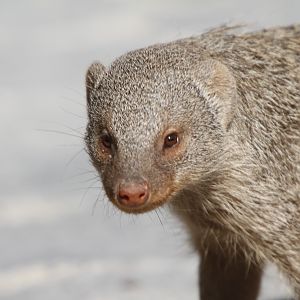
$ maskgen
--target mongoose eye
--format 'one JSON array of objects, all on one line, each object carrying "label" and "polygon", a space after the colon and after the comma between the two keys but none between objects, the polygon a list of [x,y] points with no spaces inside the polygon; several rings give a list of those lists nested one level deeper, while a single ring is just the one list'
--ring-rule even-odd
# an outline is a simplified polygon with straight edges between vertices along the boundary
[{"label": "mongoose eye", "polygon": [[112,139],[110,135],[106,133],[105,133],[101,135],[100,138],[101,145],[108,150],[112,148]]},{"label": "mongoose eye", "polygon": [[174,132],[170,134],[165,137],[164,142],[163,148],[166,149],[166,148],[170,148],[179,143],[179,139],[178,134]]}]

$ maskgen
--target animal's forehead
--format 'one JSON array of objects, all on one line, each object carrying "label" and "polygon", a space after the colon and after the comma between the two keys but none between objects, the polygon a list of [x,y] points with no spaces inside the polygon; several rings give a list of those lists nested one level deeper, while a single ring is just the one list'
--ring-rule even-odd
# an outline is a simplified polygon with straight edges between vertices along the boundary
[{"label": "animal's forehead", "polygon": [[[183,78],[188,72],[190,68],[187,63],[188,61],[186,49],[175,44],[163,44],[137,50],[130,52],[116,59],[107,70],[100,85],[100,88],[106,99],[108,95],[114,95],[115,98],[123,99],[132,94],[138,95],[139,94],[147,95],[156,94],[160,89],[160,93],[169,86],[176,87],[176,82]],[[145,99],[148,97],[142,97]]]},{"label": "animal's forehead", "polygon": [[182,102],[186,101],[190,92],[188,70],[184,65],[181,60],[183,56],[178,54],[181,49],[166,48],[158,46],[150,49],[144,49],[132,52],[116,60],[107,71],[102,79],[97,92],[97,102],[99,105],[97,111],[101,111],[105,124],[110,123],[111,128],[117,131],[124,133],[127,129],[136,132],[146,130],[149,132],[157,132],[156,128],[161,127],[162,119],[166,125],[168,117],[177,113]]},{"label": "animal's forehead", "polygon": [[170,105],[176,94],[182,92],[182,87],[180,88],[178,84],[178,76],[174,70],[164,70],[160,72],[153,70],[151,72],[127,73],[126,71],[122,72],[108,72],[106,76],[103,78],[102,83],[98,91],[98,97],[97,97],[102,108],[118,113],[122,112],[131,113],[131,112],[147,116],[156,110],[160,111]]},{"label": "animal's forehead", "polygon": [[107,96],[105,103],[102,107],[105,114],[106,122],[110,124],[111,129],[117,134],[123,135],[128,131],[132,133],[143,134],[144,131],[148,133],[157,131],[158,124],[162,122],[162,119],[166,118],[169,105],[169,98],[168,98],[157,90],[145,91],[146,90],[136,88],[132,89],[130,93],[118,92],[113,93]]},{"label": "animal's forehead", "polygon": [[186,64],[187,60],[185,49],[172,44],[166,46],[162,44],[162,45],[153,46],[148,48],[141,49],[130,52],[120,57],[113,62],[109,68],[104,79],[108,83],[114,83],[115,88],[120,88],[118,89],[129,87],[133,89],[137,87],[147,88],[151,88],[154,84],[158,84],[167,79],[172,77],[176,74],[177,76],[185,72],[187,68]]}]

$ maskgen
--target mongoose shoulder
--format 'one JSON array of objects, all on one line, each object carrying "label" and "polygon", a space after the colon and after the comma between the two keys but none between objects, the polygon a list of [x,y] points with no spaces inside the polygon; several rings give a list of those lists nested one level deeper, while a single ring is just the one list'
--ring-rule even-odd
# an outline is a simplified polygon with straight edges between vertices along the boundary
[{"label": "mongoose shoulder", "polygon": [[300,24],[241,34],[229,27],[221,27],[198,36],[164,44],[159,44],[127,53],[113,62],[108,69],[98,62],[91,65],[86,76],[88,120],[86,142],[89,155],[102,180],[105,191],[112,203],[127,213],[142,213],[167,204],[186,224],[193,243],[201,258],[199,283],[201,299],[256,299],[264,261],[272,261],[287,276],[297,295],[300,295],[300,143],[299,139],[300,123]]}]

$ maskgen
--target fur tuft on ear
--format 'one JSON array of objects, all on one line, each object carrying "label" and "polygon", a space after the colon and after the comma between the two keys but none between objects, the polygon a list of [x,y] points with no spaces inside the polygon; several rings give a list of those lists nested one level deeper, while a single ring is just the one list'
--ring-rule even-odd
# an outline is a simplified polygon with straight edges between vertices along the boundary
[{"label": "fur tuft on ear", "polygon": [[87,102],[89,106],[91,103],[91,93],[97,89],[98,87],[99,89],[100,82],[104,75],[106,71],[105,67],[100,63],[99,62],[95,62],[89,67],[87,72],[86,75],[86,81],[85,79],[86,87],[86,92]]},{"label": "fur tuft on ear", "polygon": [[206,99],[208,105],[217,113],[217,117],[224,130],[228,130],[227,129],[234,116],[237,99],[237,94],[236,83],[235,79],[229,69],[225,65],[218,61],[214,60],[208,60],[201,62],[200,69],[199,70],[199,66],[196,71],[193,75],[195,81],[194,83],[197,87],[200,96]]}]

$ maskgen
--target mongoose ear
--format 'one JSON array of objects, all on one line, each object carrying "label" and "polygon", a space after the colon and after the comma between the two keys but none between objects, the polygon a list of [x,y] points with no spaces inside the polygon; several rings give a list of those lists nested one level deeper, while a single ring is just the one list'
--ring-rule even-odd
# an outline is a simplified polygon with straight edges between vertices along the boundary
[{"label": "mongoose ear", "polygon": [[91,103],[91,95],[93,91],[99,88],[100,82],[104,75],[106,71],[104,66],[100,63],[99,62],[95,62],[89,67],[87,72],[86,75],[86,94],[88,107]]},{"label": "mongoose ear", "polygon": [[200,96],[207,100],[207,104],[217,113],[217,116],[224,130],[228,130],[227,129],[234,116],[237,99],[236,81],[232,73],[225,65],[218,61],[214,60],[209,60],[201,63],[201,71],[197,70],[198,83],[196,83]]}]

